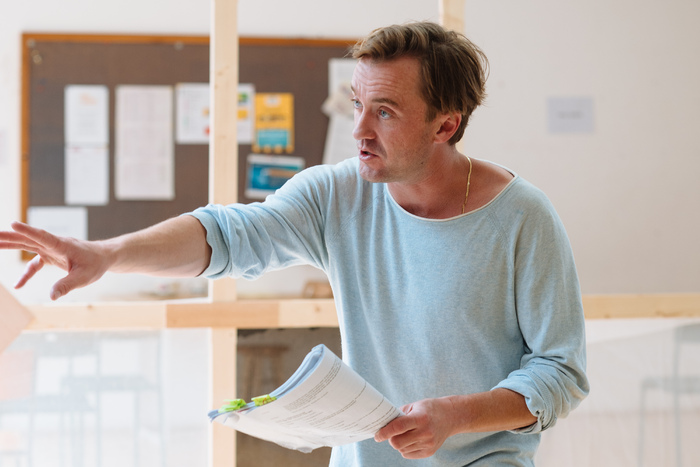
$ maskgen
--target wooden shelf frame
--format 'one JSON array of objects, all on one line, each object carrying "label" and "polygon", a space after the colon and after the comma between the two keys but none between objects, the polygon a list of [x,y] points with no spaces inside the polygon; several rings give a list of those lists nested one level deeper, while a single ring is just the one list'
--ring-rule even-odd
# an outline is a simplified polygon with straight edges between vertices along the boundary
[{"label": "wooden shelf frame", "polygon": [[[27,329],[37,331],[75,330],[94,331],[110,329],[222,328],[250,329],[283,328],[338,327],[335,303],[332,299],[281,299],[239,300],[227,302],[199,300],[186,300],[130,302],[105,302],[81,304],[41,305],[30,305],[25,307],[35,316]],[[700,294],[611,294],[607,295],[583,295],[583,301],[586,319],[681,318],[700,317]]]}]

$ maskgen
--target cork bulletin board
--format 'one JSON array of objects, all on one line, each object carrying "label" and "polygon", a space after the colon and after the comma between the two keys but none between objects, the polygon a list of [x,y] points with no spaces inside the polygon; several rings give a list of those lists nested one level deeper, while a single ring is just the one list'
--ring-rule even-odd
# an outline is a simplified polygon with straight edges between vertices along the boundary
[{"label": "cork bulletin board", "polygon": [[[209,36],[143,36],[23,34],[22,123],[22,214],[26,222],[29,207],[65,206],[64,127],[64,89],[71,85],[103,85],[109,89],[109,199],[105,205],[86,206],[88,238],[92,240],[106,238],[137,230],[206,204],[208,200],[208,144],[174,144],[174,175],[175,195],[172,200],[116,200],[114,193],[115,87],[122,85],[175,85],[179,83],[209,83]],[[253,83],[256,93],[291,93],[294,97],[294,149],[284,155],[303,159],[306,167],[322,163],[328,119],[320,108],[328,95],[328,63],[330,58],[344,58],[353,40],[333,40],[241,38],[239,83]],[[246,158],[252,151],[251,145],[239,145],[238,202],[255,201],[245,196]]]}]

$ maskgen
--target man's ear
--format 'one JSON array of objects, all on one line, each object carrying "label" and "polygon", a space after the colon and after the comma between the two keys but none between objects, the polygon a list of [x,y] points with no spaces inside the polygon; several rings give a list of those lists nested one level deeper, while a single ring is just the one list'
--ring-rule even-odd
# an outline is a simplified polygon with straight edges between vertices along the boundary
[{"label": "man's ear", "polygon": [[461,122],[462,114],[456,113],[451,113],[439,115],[437,118],[441,123],[435,135],[435,143],[441,143],[449,141],[458,129]]}]

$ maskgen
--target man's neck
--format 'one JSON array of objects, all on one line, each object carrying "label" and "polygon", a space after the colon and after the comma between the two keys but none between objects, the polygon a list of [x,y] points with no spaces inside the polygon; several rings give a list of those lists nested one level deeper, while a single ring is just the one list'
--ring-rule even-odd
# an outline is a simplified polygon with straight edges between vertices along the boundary
[{"label": "man's neck", "polygon": [[[455,151],[457,157],[417,183],[388,183],[388,187],[392,196],[402,208],[416,216],[433,219],[445,219],[457,216],[463,213],[467,213],[485,206],[497,197],[508,185],[515,178],[513,174],[500,166],[473,158],[469,159],[465,156]],[[467,183],[470,173],[469,160],[472,162],[469,195],[465,206]]]},{"label": "man's neck", "polygon": [[410,182],[392,182],[387,184],[392,197],[407,211],[417,216],[435,219],[445,219],[461,215],[467,188],[467,182],[469,175],[469,162],[466,156],[459,153],[455,148],[451,152],[445,155],[439,162],[425,172],[420,179]]}]

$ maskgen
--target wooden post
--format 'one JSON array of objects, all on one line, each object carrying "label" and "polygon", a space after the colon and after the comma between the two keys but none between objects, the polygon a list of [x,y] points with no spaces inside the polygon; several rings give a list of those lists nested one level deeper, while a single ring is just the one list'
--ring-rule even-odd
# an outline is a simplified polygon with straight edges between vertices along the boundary
[{"label": "wooden post", "polygon": [[[237,328],[232,328],[217,329],[211,328],[211,352],[210,379],[212,400],[210,408],[220,407],[225,399],[231,399],[236,397],[236,364]],[[236,467],[236,431],[219,423],[210,423],[210,466],[215,467]]]},{"label": "wooden post", "polygon": [[464,33],[465,27],[464,14],[465,16],[465,0],[439,0],[439,18],[440,24],[448,29],[456,31],[460,33]]},{"label": "wooden post", "polygon": [[[465,33],[465,0],[439,0],[439,20],[441,25],[448,29],[461,33]],[[465,145],[464,138],[457,143],[457,148],[461,153],[465,154]]]},{"label": "wooden post", "polygon": [[[237,0],[211,0],[210,75],[211,100],[210,105],[211,124],[210,129],[209,198],[210,203],[227,204],[236,202],[238,186],[237,121],[238,102],[239,58],[237,20]],[[236,359],[237,329],[233,328],[211,329],[211,399],[210,407],[219,407],[224,399],[236,397]],[[210,462],[212,467],[234,467],[236,463],[236,431],[215,422],[211,427],[210,438]],[[212,303],[236,301],[235,281],[231,279],[222,279],[209,284],[209,298]]]},{"label": "wooden post", "polygon": [[[237,202],[238,182],[238,154],[237,129],[239,62],[239,40],[237,30],[237,0],[212,0],[211,14],[210,63],[210,87],[211,91],[210,112],[211,117],[209,171],[209,203],[228,204]],[[210,282],[209,297],[215,302],[236,300],[235,281],[231,278]]]}]

